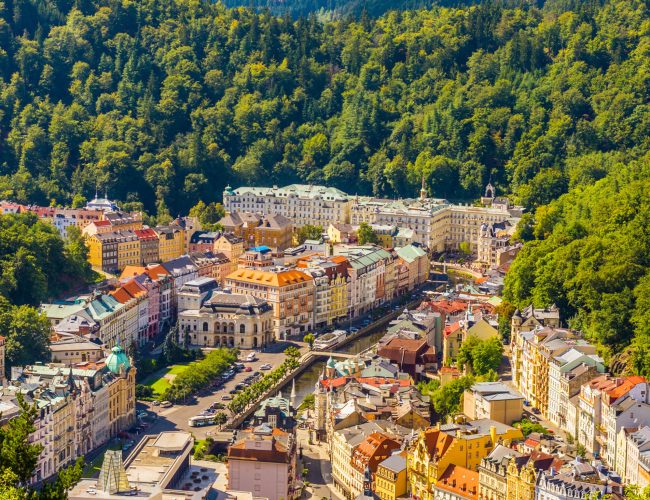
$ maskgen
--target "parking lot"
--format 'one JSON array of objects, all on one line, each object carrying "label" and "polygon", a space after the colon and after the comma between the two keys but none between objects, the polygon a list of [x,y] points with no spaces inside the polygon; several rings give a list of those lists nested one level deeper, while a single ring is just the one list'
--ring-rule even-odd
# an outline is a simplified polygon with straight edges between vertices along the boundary
[{"label": "parking lot", "polygon": [[[227,406],[231,393],[237,385],[243,383],[246,378],[252,376],[255,372],[266,373],[271,370],[261,370],[262,365],[270,365],[271,369],[281,364],[285,358],[284,350],[291,344],[304,350],[308,349],[303,344],[279,342],[265,352],[255,351],[256,360],[251,362],[245,361],[246,356],[253,351],[242,351],[239,362],[244,364],[244,370],[235,373],[233,377],[217,389],[208,391],[201,395],[197,395],[192,401],[182,405],[174,405],[168,409],[156,406],[149,402],[138,402],[138,410],[147,410],[153,419],[149,418],[151,423],[144,432],[150,434],[168,430],[185,430],[191,432],[198,439],[203,439],[219,428],[217,426],[189,427],[189,419],[198,415],[216,402]],[[216,411],[223,411],[230,416],[228,409]]]}]

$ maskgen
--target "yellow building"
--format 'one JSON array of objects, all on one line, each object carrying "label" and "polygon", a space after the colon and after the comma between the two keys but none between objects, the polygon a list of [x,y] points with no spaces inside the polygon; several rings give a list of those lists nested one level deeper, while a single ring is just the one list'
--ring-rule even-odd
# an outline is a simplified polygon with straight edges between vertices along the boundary
[{"label": "yellow building", "polygon": [[136,234],[131,230],[125,230],[102,233],[98,233],[87,236],[86,241],[89,251],[89,255],[88,260],[92,267],[104,272],[115,273],[129,265],[140,265],[141,256],[140,251],[140,243]]},{"label": "yellow building", "polygon": [[109,400],[108,411],[110,430],[110,435],[115,436],[121,431],[132,425],[135,421],[135,406],[136,402],[135,393],[135,386],[136,368],[132,367],[130,359],[119,344],[112,348],[111,353],[106,359],[106,366],[115,377],[111,384],[109,382]]},{"label": "yellow building", "polygon": [[119,270],[123,269],[127,266],[131,265],[135,266],[141,264],[140,242],[136,234],[131,230],[115,232],[119,235],[117,239],[118,267]]},{"label": "yellow building", "polygon": [[176,224],[172,224],[165,226],[158,226],[153,229],[159,237],[159,258],[161,262],[167,262],[177,258],[185,253],[185,241],[186,243],[185,231],[182,227]]},{"label": "yellow building", "polygon": [[222,253],[227,258],[230,263],[227,269],[224,270],[224,277],[236,270],[238,266],[237,263],[240,257],[244,252],[244,243],[243,239],[230,233],[224,233],[215,240],[213,251],[216,254]]},{"label": "yellow building", "polygon": [[536,460],[530,459],[522,464],[521,460],[511,456],[508,464],[506,473],[507,479],[507,500],[528,500],[535,497],[535,488],[538,471],[536,468]]},{"label": "yellow building", "polygon": [[454,323],[445,327],[443,338],[443,364],[447,365],[454,362],[458,355],[461,345],[470,337],[474,337],[480,340],[487,340],[494,337],[499,337],[499,333],[496,324],[491,324],[483,318],[473,322],[472,314],[467,313],[465,320]]},{"label": "yellow building", "polygon": [[484,419],[469,422],[465,424],[455,424],[439,425],[422,431],[414,444],[409,450],[407,456],[407,474],[411,496],[424,500],[434,500],[433,487],[450,465],[460,466],[471,470],[477,470],[483,458],[487,456],[498,443],[506,445],[513,440],[524,439],[521,430],[490,420]]},{"label": "yellow building", "polygon": [[407,494],[407,479],[406,454],[402,451],[401,453],[393,455],[380,463],[378,465],[374,480],[374,491],[381,500],[394,500]]}]

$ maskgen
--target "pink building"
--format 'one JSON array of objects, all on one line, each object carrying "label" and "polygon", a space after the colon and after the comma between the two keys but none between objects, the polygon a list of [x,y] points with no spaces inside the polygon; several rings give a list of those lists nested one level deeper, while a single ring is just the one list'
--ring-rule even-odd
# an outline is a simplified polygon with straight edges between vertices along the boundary
[{"label": "pink building", "polygon": [[228,451],[228,489],[236,491],[250,491],[254,497],[268,498],[270,500],[292,500],[300,497],[301,492],[296,483],[296,446],[294,436],[279,429],[263,424],[252,430],[244,431],[244,437],[232,445]]}]

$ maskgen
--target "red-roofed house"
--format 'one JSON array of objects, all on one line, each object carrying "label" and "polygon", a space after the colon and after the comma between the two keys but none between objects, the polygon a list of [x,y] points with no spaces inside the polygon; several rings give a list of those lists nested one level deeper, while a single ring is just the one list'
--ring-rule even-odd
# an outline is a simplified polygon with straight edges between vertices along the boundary
[{"label": "red-roofed house", "polygon": [[408,373],[415,378],[428,369],[435,369],[436,363],[436,357],[433,348],[427,344],[426,340],[420,339],[404,339],[396,337],[380,348],[378,352],[379,356],[386,358],[399,367],[401,371]]},{"label": "red-roofed house", "polygon": [[[620,429],[617,422],[620,404],[625,400],[642,403],[647,412],[639,409],[637,418],[642,418],[641,413],[647,413],[650,424],[650,401],[649,386],[645,378],[640,376],[622,377],[613,377],[609,375],[601,375],[582,385],[577,406],[577,441],[584,446],[589,453],[597,452],[604,456],[611,466],[615,464],[617,434]],[[639,426],[645,422],[639,421]]]},{"label": "red-roofed house", "polygon": [[366,468],[370,469],[371,474],[375,474],[379,463],[391,456],[393,451],[400,448],[400,442],[385,434],[377,432],[373,432],[368,436],[353,450],[351,463],[352,479],[350,486],[351,493],[353,498],[359,497],[363,490],[364,475]]},{"label": "red-roofed house", "polygon": [[228,448],[228,490],[252,492],[253,497],[267,498],[269,500],[293,500],[300,497],[300,490],[296,484],[296,446],[294,436],[278,429],[271,429],[264,424],[250,431],[245,431],[243,437]]},{"label": "red-roofed house", "polygon": [[478,500],[478,493],[479,473],[461,466],[460,465],[449,465],[438,481],[433,487],[434,498],[449,499],[467,499]]},{"label": "red-roofed house", "polygon": [[141,263],[145,265],[153,263],[159,262],[159,241],[157,233],[153,229],[146,227],[147,228],[133,230],[140,243],[140,249]]}]

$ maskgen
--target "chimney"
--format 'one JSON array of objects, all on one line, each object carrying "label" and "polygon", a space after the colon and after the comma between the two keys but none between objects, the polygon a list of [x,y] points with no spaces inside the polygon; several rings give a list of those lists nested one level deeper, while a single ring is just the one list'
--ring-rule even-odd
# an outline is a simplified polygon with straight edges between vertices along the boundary
[{"label": "chimney", "polygon": [[497,433],[496,426],[490,426],[490,430],[489,428],[490,433],[490,437],[492,441],[492,446],[496,446],[497,442]]}]

